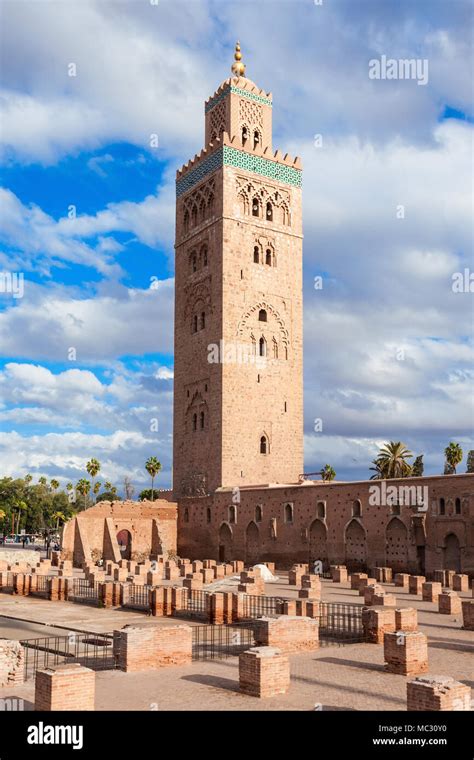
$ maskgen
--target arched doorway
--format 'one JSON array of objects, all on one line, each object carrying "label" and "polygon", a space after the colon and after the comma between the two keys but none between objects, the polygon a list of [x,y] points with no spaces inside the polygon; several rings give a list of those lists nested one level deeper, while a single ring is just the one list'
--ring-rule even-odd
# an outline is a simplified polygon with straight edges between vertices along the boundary
[{"label": "arched doorway", "polygon": [[367,553],[366,534],[364,529],[357,519],[352,519],[347,526],[345,532],[345,551],[346,565],[350,571],[365,570],[367,561]]},{"label": "arched doorway", "polygon": [[229,562],[233,557],[233,540],[232,531],[230,527],[227,523],[223,523],[219,530],[219,562]]},{"label": "arched doorway", "polygon": [[250,565],[256,564],[261,560],[260,543],[260,536],[258,527],[254,521],[251,521],[248,525],[246,531],[246,563]]},{"label": "arched doorway", "polygon": [[389,521],[386,529],[385,540],[385,544],[386,566],[392,568],[394,572],[406,572],[408,567],[408,532],[406,527],[402,520],[395,517]]},{"label": "arched doorway", "polygon": [[311,524],[309,532],[309,555],[310,569],[312,572],[313,563],[320,560],[323,564],[323,570],[327,569],[328,562],[327,543],[327,529],[324,523],[320,519],[316,519]]},{"label": "arched doorway", "polygon": [[461,555],[459,539],[455,534],[451,533],[445,537],[444,552],[444,569],[457,571],[457,573],[461,572]]},{"label": "arched doorway", "polygon": [[122,559],[131,559],[131,549],[132,539],[131,534],[127,529],[123,529],[118,532],[117,536],[117,540],[119,547]]}]

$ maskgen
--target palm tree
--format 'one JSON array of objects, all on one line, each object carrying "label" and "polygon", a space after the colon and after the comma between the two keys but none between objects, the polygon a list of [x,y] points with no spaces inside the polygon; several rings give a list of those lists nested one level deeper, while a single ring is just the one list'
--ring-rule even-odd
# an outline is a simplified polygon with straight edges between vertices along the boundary
[{"label": "palm tree", "polygon": [[322,469],[320,473],[323,480],[324,481],[331,481],[335,479],[336,475],[336,473],[334,469],[328,464],[326,464]]},{"label": "palm tree", "polygon": [[106,481],[104,485],[104,489],[107,491],[112,491],[112,484],[110,481]]},{"label": "palm tree", "polygon": [[25,483],[28,485],[30,484],[33,478],[34,477],[30,474],[27,474],[24,478]]},{"label": "palm tree", "polygon": [[375,470],[375,475],[370,479],[385,479],[406,477],[410,475],[412,471],[411,465],[406,460],[412,457],[413,455],[402,442],[396,442],[390,441],[381,448],[377,457],[372,463],[376,466],[369,469]]},{"label": "palm tree", "polygon": [[92,484],[94,484],[94,479],[100,470],[101,468],[100,462],[96,458],[91,458],[86,465],[86,469],[88,473],[92,479]]},{"label": "palm tree", "polygon": [[65,514],[60,511],[55,511],[52,516],[56,521],[56,526],[55,528],[57,534],[59,530],[59,522],[60,520],[64,522],[66,519]]},{"label": "palm tree", "polygon": [[38,481],[40,485],[46,486],[47,482],[47,481],[46,477],[42,476],[41,476]]},{"label": "palm tree", "polygon": [[151,492],[151,500],[154,501],[154,479],[158,474],[161,469],[161,464],[156,457],[150,457],[145,464],[145,468],[150,476],[152,481]]},{"label": "palm tree", "polygon": [[58,489],[60,484],[58,480],[54,479],[51,479],[50,482],[51,490],[52,488],[53,492],[57,490]]},{"label": "palm tree", "polygon": [[115,496],[117,495],[117,488],[115,486],[111,486],[110,491],[114,497]]},{"label": "palm tree", "polygon": [[101,482],[100,481],[96,481],[94,485],[92,490],[96,498],[96,503],[97,501],[97,496],[100,490],[101,486]]},{"label": "palm tree", "polygon": [[17,501],[15,504],[16,509],[18,510],[17,519],[17,525],[16,532],[18,535],[20,528],[20,522],[21,512],[27,509],[27,504],[23,501]]},{"label": "palm tree", "polygon": [[[2,509],[0,509],[0,521],[3,525],[3,523],[5,520],[7,513]],[[3,529],[3,534],[5,537],[5,529]]]},{"label": "palm tree", "polygon": [[90,491],[91,487],[91,482],[86,479],[80,479],[76,485],[76,491],[83,495],[84,499],[84,510],[87,506],[87,496]]},{"label": "palm tree", "polygon": [[452,442],[450,442],[445,451],[446,462],[452,470],[453,473],[456,474],[456,467],[462,460],[463,456],[463,452],[459,444]]}]

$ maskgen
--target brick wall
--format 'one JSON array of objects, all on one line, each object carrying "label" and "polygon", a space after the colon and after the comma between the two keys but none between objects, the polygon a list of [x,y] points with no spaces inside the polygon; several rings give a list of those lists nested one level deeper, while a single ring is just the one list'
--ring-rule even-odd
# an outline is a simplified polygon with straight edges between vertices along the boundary
[{"label": "brick wall", "polygon": [[68,664],[37,671],[35,679],[35,711],[93,711],[95,707],[95,672],[78,664]]}]

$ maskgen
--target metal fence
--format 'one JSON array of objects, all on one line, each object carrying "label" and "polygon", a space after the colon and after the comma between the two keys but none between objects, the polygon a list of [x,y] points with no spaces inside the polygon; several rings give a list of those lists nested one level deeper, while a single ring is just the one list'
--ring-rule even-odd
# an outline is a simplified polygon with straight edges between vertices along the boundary
[{"label": "metal fence", "polygon": [[271,597],[255,595],[245,595],[243,605],[243,614],[244,618],[252,619],[262,617],[272,617],[281,613],[281,609],[283,602],[288,600],[277,597]]},{"label": "metal fence", "polygon": [[123,602],[122,606],[126,608],[145,611],[150,611],[150,592],[153,587],[149,585],[141,585],[132,584],[123,587]]},{"label": "metal fence", "polygon": [[85,579],[74,578],[72,582],[72,592],[69,586],[68,595],[68,600],[78,603],[82,603],[95,605],[99,605],[99,582],[94,582],[92,583]]},{"label": "metal fence", "polygon": [[234,625],[230,626],[212,625],[197,625],[192,628],[193,635],[192,644],[192,654],[193,660],[199,660],[220,659],[238,655],[247,650],[255,645],[254,631],[251,625]]},{"label": "metal fence", "polygon": [[94,670],[103,670],[114,669],[116,665],[113,653],[113,633],[84,633],[72,631],[67,636],[59,637],[49,637],[20,640],[24,650],[24,668],[25,680],[32,678],[39,669],[56,666],[61,664],[78,663]]},{"label": "metal fence", "polygon": [[43,597],[44,598],[48,598],[48,576],[45,575],[35,574],[35,576],[31,576],[36,578],[36,589],[30,591],[30,595],[35,596]]},{"label": "metal fence", "polygon": [[9,571],[7,572],[3,572],[2,577],[2,585],[0,588],[0,592],[12,594],[14,589],[13,573]]},{"label": "metal fence", "polygon": [[182,611],[184,616],[201,619],[208,619],[208,607],[207,598],[210,593],[202,590],[190,590],[187,599],[186,609]]},{"label": "metal fence", "polygon": [[362,623],[362,606],[340,603],[320,602],[319,629],[320,642],[335,642],[354,643],[363,642],[365,638]]}]

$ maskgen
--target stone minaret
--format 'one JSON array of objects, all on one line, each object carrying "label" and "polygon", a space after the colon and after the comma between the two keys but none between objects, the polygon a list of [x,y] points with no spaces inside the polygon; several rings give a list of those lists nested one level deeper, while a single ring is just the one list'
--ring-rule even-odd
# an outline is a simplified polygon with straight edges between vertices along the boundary
[{"label": "stone minaret", "polygon": [[221,487],[296,482],[303,469],[302,326],[302,252],[301,163],[272,149],[272,97],[245,76],[245,66],[237,43],[231,78],[225,80],[205,105],[205,148],[177,172],[176,232],[175,361],[174,392],[174,495],[203,495]]}]

